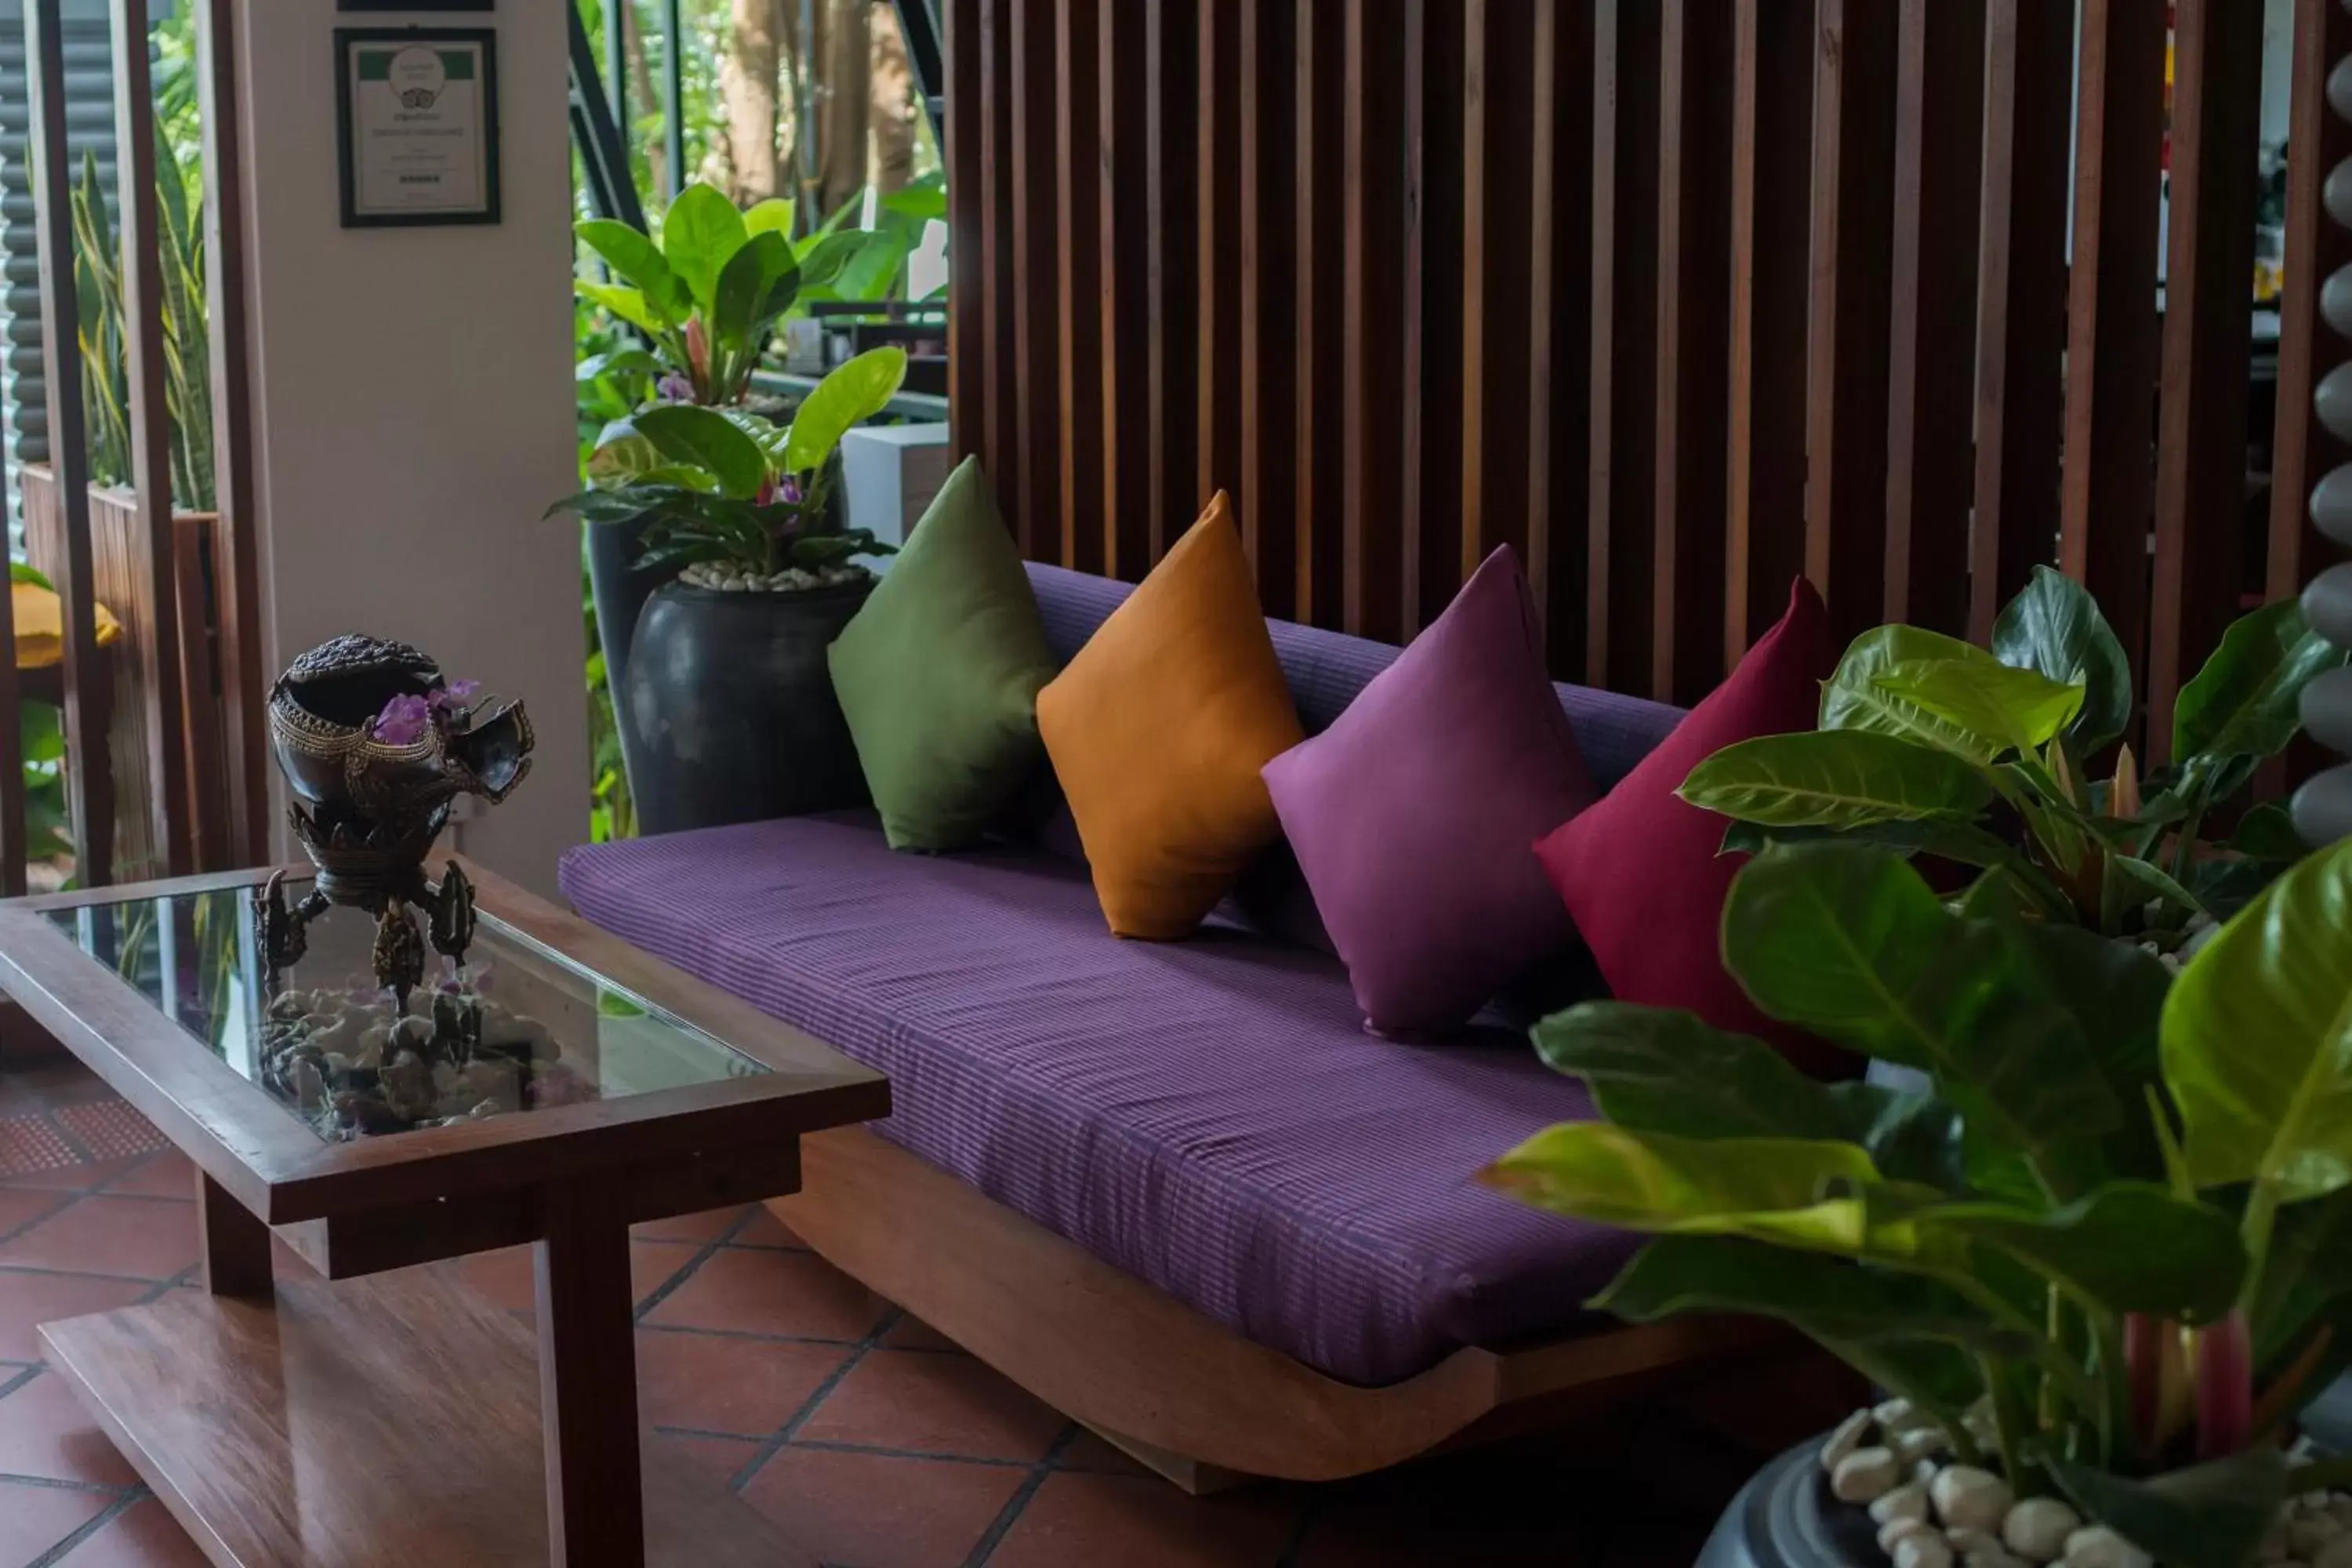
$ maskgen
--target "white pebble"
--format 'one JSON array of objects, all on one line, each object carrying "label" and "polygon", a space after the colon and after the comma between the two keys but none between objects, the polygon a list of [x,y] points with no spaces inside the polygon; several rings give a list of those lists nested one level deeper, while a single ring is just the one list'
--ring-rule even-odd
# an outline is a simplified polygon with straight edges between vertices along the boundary
[{"label": "white pebble", "polygon": [[2312,1568],[2352,1568],[2352,1533],[2340,1533],[2326,1544],[2312,1560]]},{"label": "white pebble", "polygon": [[1896,1568],[1953,1568],[1953,1553],[1944,1540],[1930,1531],[1924,1531],[1906,1537],[1897,1543],[1893,1553],[1893,1561]]},{"label": "white pebble", "polygon": [[1938,1517],[1947,1528],[1967,1528],[1997,1532],[2015,1500],[2010,1487],[1999,1478],[1976,1467],[1955,1465],[1941,1471],[1931,1485],[1930,1493]]},{"label": "white pebble", "polygon": [[1946,1531],[1948,1540],[1957,1552],[1967,1553],[2004,1550],[1998,1536],[1985,1530],[1965,1526],[1956,1526]]},{"label": "white pebble", "polygon": [[2151,1557],[2105,1526],[2090,1526],[2074,1532],[2067,1541],[2063,1568],[2155,1568]]},{"label": "white pebble", "polygon": [[1921,1458],[1913,1465],[1912,1475],[1915,1482],[1924,1487],[1931,1486],[1935,1478],[1945,1467],[1935,1458]]},{"label": "white pebble", "polygon": [[2328,1515],[2348,1530],[2352,1530],[2352,1495],[2336,1494],[2331,1497],[2327,1506]]},{"label": "white pebble", "polygon": [[1962,1568],[2032,1568],[2027,1563],[2006,1551],[1997,1547],[1990,1551],[1967,1553],[1962,1560]]},{"label": "white pebble", "polygon": [[1929,1510],[1929,1502],[1926,1488],[1915,1481],[1905,1484],[1884,1495],[1869,1505],[1869,1513],[1874,1521],[1883,1525],[1900,1519],[1927,1520]]},{"label": "white pebble", "polygon": [[1947,1439],[1939,1428],[1931,1425],[1901,1432],[1895,1436],[1892,1444],[1899,1457],[1908,1465],[1941,1453],[1947,1446]]},{"label": "white pebble", "polygon": [[1824,1443],[1821,1454],[1821,1466],[1825,1472],[1833,1471],[1838,1464],[1863,1446],[1863,1440],[1872,1427],[1872,1415],[1868,1410],[1857,1410],[1833,1430]]},{"label": "white pebble", "polygon": [[2009,1550],[2038,1564],[2050,1563],[2063,1555],[2067,1540],[2085,1523],[2078,1512],[2059,1499],[2046,1497],[2023,1500],[2010,1510],[2001,1527],[2001,1541]]},{"label": "white pebble", "polygon": [[1860,1448],[1841,1460],[1832,1471],[1831,1487],[1833,1495],[1843,1501],[1857,1503],[1872,1502],[1895,1488],[1901,1477],[1901,1468],[1893,1452],[1884,1447]]},{"label": "white pebble", "polygon": [[1915,1534],[1940,1535],[1925,1519],[1905,1517],[1888,1520],[1879,1529],[1876,1538],[1881,1550],[1891,1555],[1900,1542]]},{"label": "white pebble", "polygon": [[1881,1426],[1891,1436],[1932,1423],[1933,1417],[1917,1410],[1908,1399],[1895,1396],[1873,1408],[1871,1413]]},{"label": "white pebble", "polygon": [[2290,1521],[2287,1531],[2287,1545],[2292,1555],[2308,1560],[2315,1558],[2336,1539],[2345,1533],[2344,1529],[2332,1516],[2324,1512],[2307,1513]]}]

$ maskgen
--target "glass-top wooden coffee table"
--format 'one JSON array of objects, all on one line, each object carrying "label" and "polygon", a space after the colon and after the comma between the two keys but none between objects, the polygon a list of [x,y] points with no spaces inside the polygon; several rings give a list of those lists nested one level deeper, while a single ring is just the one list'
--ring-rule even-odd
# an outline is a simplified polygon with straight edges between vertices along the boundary
[{"label": "glass-top wooden coffee table", "polygon": [[[468,863],[481,918],[466,972],[431,975],[404,1012],[368,979],[373,923],[359,910],[336,910],[310,926],[309,952],[271,986],[257,956],[253,916],[266,871],[26,899],[0,905],[0,988],[196,1163],[204,1285],[152,1304],[44,1326],[49,1358],[213,1563],[225,1565],[775,1564],[804,1561],[765,1520],[686,1462],[639,1448],[628,1240],[630,1225],[794,1192],[802,1133],[887,1115],[887,1080],[798,1031]],[[536,1332],[424,1263],[522,1243],[536,1244]],[[273,1279],[273,1235],[310,1265]]]}]

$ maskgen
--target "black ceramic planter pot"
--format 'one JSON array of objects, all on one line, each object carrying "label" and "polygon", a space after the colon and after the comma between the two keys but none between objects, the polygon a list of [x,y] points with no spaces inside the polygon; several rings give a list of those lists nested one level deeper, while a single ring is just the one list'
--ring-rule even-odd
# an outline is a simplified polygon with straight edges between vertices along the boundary
[{"label": "black ceramic planter pot", "polygon": [[1823,1436],[1799,1445],[1766,1465],[1733,1500],[1701,1553],[1694,1568],[1883,1568],[1886,1560],[1875,1544],[1875,1528],[1864,1510],[1841,1504],[1830,1495],[1818,1458]]},{"label": "black ceramic planter pot", "polygon": [[667,583],[646,599],[632,640],[621,722],[635,742],[631,781],[642,833],[656,834],[858,805],[867,799],[863,775],[830,679],[825,651],[872,591],[871,580],[795,592],[727,592]]}]

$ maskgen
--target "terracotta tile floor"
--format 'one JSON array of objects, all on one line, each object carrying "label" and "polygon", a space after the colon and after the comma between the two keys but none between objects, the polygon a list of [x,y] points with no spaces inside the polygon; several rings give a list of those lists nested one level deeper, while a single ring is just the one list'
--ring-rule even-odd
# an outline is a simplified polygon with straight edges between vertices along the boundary
[{"label": "terracotta tile floor", "polygon": [[[723,1480],[835,1568],[1336,1568],[1543,1564],[1547,1568],[1685,1568],[1722,1502],[1772,1445],[1734,1443],[1666,1404],[1622,1407],[1577,1430],[1432,1460],[1383,1476],[1330,1487],[1266,1485],[1192,1500],[824,1264],[756,1207],[641,1226],[635,1249],[641,1408],[652,1435]],[[201,1563],[201,1557],[40,1357],[36,1323],[152,1300],[192,1284],[197,1244],[187,1162],[75,1065],[50,1058],[34,1065],[0,1063],[0,1568],[149,1568]],[[531,1287],[528,1256],[517,1251],[444,1265],[494,1300],[527,1316]]]}]

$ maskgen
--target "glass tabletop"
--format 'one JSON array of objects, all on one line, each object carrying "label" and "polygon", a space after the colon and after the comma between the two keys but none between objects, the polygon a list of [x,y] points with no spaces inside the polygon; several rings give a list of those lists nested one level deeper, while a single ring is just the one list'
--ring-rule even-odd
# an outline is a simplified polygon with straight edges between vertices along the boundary
[{"label": "glass tabletop", "polygon": [[[252,886],[148,896],[46,910],[47,919],[323,1140],[342,1142],[764,1073],[768,1068],[483,911],[463,969],[440,957],[404,1009],[373,981],[370,953],[377,925],[362,910],[334,908],[310,921],[308,952],[271,987],[266,986],[253,917],[264,889]],[[289,879],[285,890],[289,904],[310,889]]]}]

